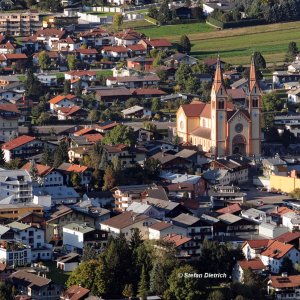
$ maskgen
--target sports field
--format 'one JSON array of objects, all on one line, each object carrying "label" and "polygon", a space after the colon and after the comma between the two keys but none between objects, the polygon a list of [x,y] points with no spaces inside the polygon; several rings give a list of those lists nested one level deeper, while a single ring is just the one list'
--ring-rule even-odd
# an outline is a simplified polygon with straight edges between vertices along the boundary
[{"label": "sports field", "polygon": [[268,63],[279,63],[283,62],[285,53],[289,42],[293,41],[297,42],[300,49],[300,22],[295,22],[266,25],[234,29],[217,30],[208,25],[201,23],[178,25],[164,26],[157,28],[141,29],[140,31],[153,38],[160,37],[166,38],[173,42],[177,42],[182,34],[187,34],[191,41],[192,45],[192,55],[201,58],[206,58],[211,56],[215,56],[219,53],[222,59],[229,63],[236,64],[248,64],[252,51],[260,51],[263,55]]}]

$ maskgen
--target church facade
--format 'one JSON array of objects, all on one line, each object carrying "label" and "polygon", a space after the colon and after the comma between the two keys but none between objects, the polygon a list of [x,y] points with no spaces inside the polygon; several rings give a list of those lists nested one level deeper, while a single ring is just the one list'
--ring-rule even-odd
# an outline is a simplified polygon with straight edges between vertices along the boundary
[{"label": "church facade", "polygon": [[211,153],[216,156],[222,156],[235,154],[239,154],[247,156],[260,156],[261,150],[261,90],[258,83],[254,62],[252,58],[251,64],[249,80],[245,95],[244,105],[236,107],[223,83],[222,72],[219,58],[218,61],[211,93],[211,99],[210,103],[205,103],[198,101],[193,101],[192,103],[183,105],[177,110],[177,117],[176,132],[178,137],[184,142],[189,142],[196,146],[201,150]]}]

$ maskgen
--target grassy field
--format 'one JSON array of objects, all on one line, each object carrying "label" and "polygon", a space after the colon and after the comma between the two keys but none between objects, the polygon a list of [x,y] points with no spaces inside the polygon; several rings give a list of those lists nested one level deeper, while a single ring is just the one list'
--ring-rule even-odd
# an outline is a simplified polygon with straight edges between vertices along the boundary
[{"label": "grassy field", "polygon": [[95,75],[100,76],[100,75],[107,76],[112,76],[113,74],[114,73],[110,70],[99,70],[101,71],[96,71],[97,74]]},{"label": "grassy field", "polygon": [[88,14],[95,15],[103,17],[106,16],[114,16],[115,14],[115,12],[99,12],[91,11],[93,12],[88,12]]},{"label": "grassy field", "polygon": [[192,23],[188,24],[168,25],[166,25],[166,26],[154,27],[143,29],[138,30],[142,32],[147,36],[148,36],[152,38],[158,38],[165,37],[173,41],[177,39],[182,35],[185,34],[203,33],[207,33],[215,30],[214,28],[209,25],[205,23]]},{"label": "grassy field", "polygon": [[289,42],[294,41],[300,43],[300,37],[299,33],[300,27],[300,22],[295,22],[266,25],[235,29],[217,30],[205,24],[189,24],[169,26],[164,26],[157,28],[142,29],[140,30],[151,37],[163,37],[168,39],[173,42],[177,42],[182,34],[187,34],[191,40],[192,46],[192,54],[198,58],[207,58],[219,54],[226,62],[234,64],[248,64],[252,51],[260,51],[263,55],[268,63],[279,63],[283,62],[285,53]]}]

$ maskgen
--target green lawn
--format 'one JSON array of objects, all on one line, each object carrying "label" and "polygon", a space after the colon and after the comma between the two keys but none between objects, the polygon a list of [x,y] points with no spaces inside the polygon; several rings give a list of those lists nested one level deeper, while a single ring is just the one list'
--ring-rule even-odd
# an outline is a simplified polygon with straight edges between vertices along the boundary
[{"label": "green lawn", "polygon": [[56,262],[54,261],[51,261],[47,262],[43,262],[43,265],[47,266],[49,268],[49,272],[47,275],[47,277],[53,280],[53,282],[58,284],[65,285],[66,281],[67,281],[70,274],[65,272],[60,269],[56,268]]},{"label": "green lawn", "polygon": [[114,73],[110,70],[101,70],[96,72],[96,76],[101,76],[99,75],[108,76],[112,76],[113,74]]},{"label": "green lawn", "polygon": [[144,33],[147,36],[154,38],[166,37],[172,40],[174,36],[175,37],[179,35],[179,36],[184,34],[203,33],[207,33],[212,31],[215,30],[214,28],[209,25],[205,23],[191,23],[189,24],[165,25],[164,26],[141,29],[139,31]]},{"label": "green lawn", "polygon": [[87,12],[88,14],[95,15],[103,17],[104,16],[113,16],[117,13],[113,12],[102,12],[90,11],[92,12]]},{"label": "green lawn", "polygon": [[249,64],[251,54],[255,51],[260,51],[263,55],[268,63],[283,63],[289,41],[294,41],[300,44],[300,21],[296,22],[282,23],[233,29],[217,30],[206,24],[200,23],[164,26],[158,28],[140,29],[140,31],[151,37],[163,37],[168,39],[173,42],[178,42],[181,35],[186,34],[190,38],[192,45],[192,52],[191,54],[201,59],[209,57],[215,57],[219,54],[226,62],[237,65],[242,64]]},{"label": "green lawn", "polygon": [[153,27],[155,30],[156,28],[157,27],[153,24],[145,20],[135,20],[137,21],[132,21],[124,22],[122,25],[122,29],[132,28],[137,30],[140,31],[148,30],[148,28],[143,28],[146,27]]}]

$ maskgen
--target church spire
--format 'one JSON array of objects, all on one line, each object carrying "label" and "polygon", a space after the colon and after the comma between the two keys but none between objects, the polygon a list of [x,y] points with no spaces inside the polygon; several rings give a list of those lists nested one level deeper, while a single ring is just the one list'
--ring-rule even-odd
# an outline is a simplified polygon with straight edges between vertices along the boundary
[{"label": "church spire", "polygon": [[249,92],[251,92],[257,83],[258,88],[259,87],[257,78],[256,73],[256,69],[254,59],[254,55],[252,55],[251,60],[250,70],[249,79]]},{"label": "church spire", "polygon": [[223,88],[226,93],[226,90],[223,84],[223,77],[221,68],[220,57],[218,56],[217,60],[217,64],[215,74],[214,80],[213,87],[216,93],[218,92],[221,87]]}]

